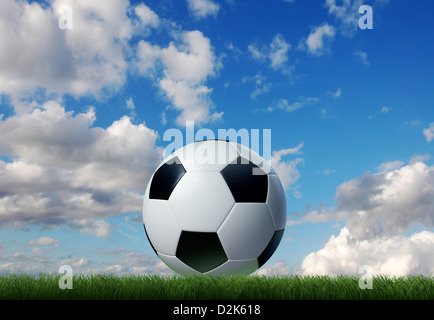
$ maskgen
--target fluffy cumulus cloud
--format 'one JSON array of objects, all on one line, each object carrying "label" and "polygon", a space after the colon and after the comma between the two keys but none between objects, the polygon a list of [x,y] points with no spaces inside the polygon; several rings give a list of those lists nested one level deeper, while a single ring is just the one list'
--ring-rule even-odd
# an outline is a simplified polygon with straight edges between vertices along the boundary
[{"label": "fluffy cumulus cloud", "polygon": [[390,237],[378,237],[373,239],[357,240],[353,238],[348,228],[342,228],[338,236],[332,236],[327,242],[323,248],[310,254],[303,260],[302,265],[303,274],[324,274],[328,275],[351,274],[357,274],[361,265],[367,265],[371,267],[373,275],[388,275],[401,276],[413,274],[434,275],[434,257],[432,253],[434,249],[434,232],[424,231],[414,234],[409,237],[398,235]]},{"label": "fluffy cumulus cloud", "polygon": [[[134,5],[127,0],[98,1],[74,0],[50,0],[45,3],[5,0],[0,5],[0,95],[7,95],[15,112],[5,118],[0,115],[0,226],[16,226],[36,225],[51,227],[64,224],[99,237],[108,237],[113,227],[103,218],[141,209],[141,195],[152,172],[162,157],[162,150],[155,145],[158,134],[143,123],[134,125],[135,107],[132,97],[125,102],[131,116],[122,116],[106,128],[95,127],[96,109],[90,106],[87,111],[75,114],[66,110],[61,101],[64,94],[80,97],[105,98],[123,86],[129,73],[137,66],[139,74],[153,77],[160,90],[170,101],[173,108],[181,113],[177,120],[177,124],[185,124],[186,119],[204,122],[220,119],[222,113],[213,112],[210,97],[211,89],[205,85],[207,78],[215,74],[221,65],[215,55],[209,39],[198,31],[184,32],[167,25],[174,40],[166,47],[155,46],[144,40],[151,30],[165,23],[145,4]],[[194,7],[203,13],[204,7],[212,1],[195,2]],[[143,38],[138,44],[134,38],[138,34]],[[61,21],[70,28],[61,28]]]},{"label": "fluffy cumulus cloud", "polygon": [[270,277],[271,276],[275,276],[280,277],[278,276],[293,274],[295,270],[291,270],[285,262],[281,261],[278,262],[272,265],[267,265],[254,272],[253,275],[264,276]]},{"label": "fluffy cumulus cloud", "polygon": [[76,114],[66,111],[62,105],[55,101],[49,101],[31,112],[12,116],[0,121],[0,154],[6,155],[8,159],[0,160],[0,225],[14,226],[18,227],[31,224],[50,227],[65,223],[82,231],[105,237],[110,234],[110,226],[102,218],[128,212],[139,211],[141,206],[141,196],[149,178],[162,156],[162,150],[154,145],[158,134],[143,123],[135,126],[127,115],[114,122],[106,129],[92,126],[96,118],[95,111],[91,106],[86,112]]},{"label": "fluffy cumulus cloud", "polygon": [[[205,85],[206,80],[217,73],[222,63],[215,55],[209,39],[199,31],[182,31],[161,20],[156,13],[144,4],[133,5],[127,0],[112,0],[109,5],[103,0],[94,1],[78,0],[51,0],[45,5],[34,2],[6,0],[0,4],[0,46],[2,50],[0,57],[0,94],[9,95],[17,111],[33,109],[26,101],[36,93],[43,93],[43,97],[68,94],[78,97],[90,95],[102,99],[122,88],[130,72],[153,77],[161,91],[170,101],[172,108],[181,113],[176,123],[184,126],[187,119],[203,123],[219,119],[223,113],[213,112],[213,105],[210,98],[212,89]],[[166,25],[175,40],[166,47],[155,46],[144,40],[152,30],[162,25]],[[218,11],[218,6],[211,1],[188,1],[195,14],[201,16],[211,14]],[[60,20],[67,26],[70,21],[70,29],[60,28]],[[140,35],[143,39],[136,44],[136,35]],[[9,63],[16,60],[20,63]]]},{"label": "fluffy cumulus cloud", "polygon": [[206,80],[217,72],[221,66],[221,62],[215,55],[209,39],[204,36],[202,32],[195,30],[196,31],[181,32],[177,35],[178,41],[170,43],[167,47],[163,48],[151,44],[143,40],[138,44],[137,61],[139,71],[144,75],[159,78],[158,85],[165,96],[170,100],[172,107],[181,113],[176,120],[177,124],[181,126],[185,126],[185,122],[191,120],[200,123],[207,123],[221,118],[222,114],[214,111],[210,96],[212,90],[205,85]]},{"label": "fluffy cumulus cloud", "polygon": [[209,16],[213,16],[215,17],[217,15],[220,8],[219,4],[215,3],[214,1],[208,0],[187,0],[189,10],[193,16],[200,19]]},{"label": "fluffy cumulus cloud", "polygon": [[426,228],[434,228],[434,167],[417,161],[398,168],[385,165],[380,167],[386,170],[375,174],[366,174],[361,177],[347,181],[340,185],[337,190],[337,207],[307,214],[303,219],[310,222],[346,220],[346,225],[337,236],[332,236],[323,248],[307,256],[302,265],[302,271],[306,274],[341,274],[357,273],[359,266],[364,264],[372,267],[375,274],[383,274],[399,275],[410,274],[434,274],[434,261],[430,252],[434,252],[434,233],[427,230],[415,233],[409,236],[404,235],[414,226],[422,226]]},{"label": "fluffy cumulus cloud", "polygon": [[157,14],[144,4],[142,3],[133,8],[136,15],[140,20],[142,24],[140,27],[146,26],[150,28],[157,28],[160,24],[160,20]]},{"label": "fluffy cumulus cloud", "polygon": [[353,236],[357,239],[365,239],[377,237],[383,235],[392,235],[404,233],[416,222],[420,223],[427,227],[434,227],[434,167],[430,167],[422,162],[416,162],[392,171],[369,175],[365,175],[361,178],[348,181],[339,186],[337,191],[338,205],[338,210],[344,212],[349,216],[348,225]]},{"label": "fluffy cumulus cloud", "polygon": [[330,41],[334,38],[335,34],[335,29],[333,26],[326,23],[319,26],[314,28],[308,36],[306,40],[307,52],[311,54],[319,56],[329,52]]},{"label": "fluffy cumulus cloud", "polygon": [[[127,17],[130,5],[128,0],[113,0],[108,6],[106,1],[66,0],[51,0],[46,7],[36,2],[5,0],[0,3],[0,46],[2,50],[0,57],[0,92],[20,97],[41,88],[48,93],[62,94],[67,93],[77,96],[89,94],[100,94],[103,89],[115,90],[125,83],[128,66],[126,53],[128,48],[128,44],[134,33],[146,27],[155,27],[158,23],[158,17],[143,4],[138,6],[135,11],[137,15],[134,19]],[[59,19],[66,19],[65,5],[70,8],[72,29],[63,29],[59,27]],[[11,64],[10,61],[20,61]]]}]

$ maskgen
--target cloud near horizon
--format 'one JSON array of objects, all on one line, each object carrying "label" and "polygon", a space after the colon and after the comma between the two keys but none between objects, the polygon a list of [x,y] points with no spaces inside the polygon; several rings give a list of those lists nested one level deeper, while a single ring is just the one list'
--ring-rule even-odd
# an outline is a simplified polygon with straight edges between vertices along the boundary
[{"label": "cloud near horizon", "polygon": [[72,227],[104,237],[109,236],[110,226],[102,220],[95,220],[141,209],[142,196],[148,180],[156,166],[162,159],[162,148],[155,145],[157,133],[142,124],[134,125],[128,116],[124,116],[106,128],[91,127],[96,118],[94,107],[90,107],[87,112],[75,114],[66,111],[62,105],[55,101],[50,101],[29,113],[16,115],[0,121],[0,151],[9,157],[10,161],[0,160],[0,180],[8,182],[0,184],[0,226],[39,225],[45,227],[51,227],[65,223]]},{"label": "cloud near horizon", "polygon": [[368,173],[359,178],[348,180],[337,187],[336,195],[337,207],[324,208],[306,213],[298,220],[288,220],[287,225],[289,227],[305,222],[315,223],[333,221],[346,221],[346,225],[341,230],[337,236],[332,235],[322,249],[311,253],[305,257],[298,272],[305,275],[314,274],[334,275],[343,274],[357,274],[360,265],[368,265],[372,267],[373,274],[402,275],[415,274],[432,275],[434,271],[434,260],[430,252],[434,252],[434,233],[426,230],[405,235],[413,227],[420,225],[427,228],[434,228],[434,166],[429,166],[422,162],[416,161],[404,166],[400,161],[400,166],[390,167],[387,163],[380,166],[384,171],[372,174]]}]

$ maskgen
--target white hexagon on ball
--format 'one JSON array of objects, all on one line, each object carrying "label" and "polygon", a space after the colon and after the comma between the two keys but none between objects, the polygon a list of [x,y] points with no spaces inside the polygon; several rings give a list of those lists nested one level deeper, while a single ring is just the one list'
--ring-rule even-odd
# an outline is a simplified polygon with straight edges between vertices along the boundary
[{"label": "white hexagon on ball", "polygon": [[286,202],[283,188],[275,172],[264,159],[250,149],[235,142],[216,140],[208,140],[190,144],[174,152],[159,165],[150,180],[146,189],[143,206],[143,222],[146,235],[154,251],[169,268],[182,275],[196,274],[221,275],[250,274],[267,262],[277,248],[284,233],[286,217]]},{"label": "white hexagon on ball", "polygon": [[216,232],[227,216],[229,212],[236,202],[219,171],[187,171],[173,191],[168,201],[182,230],[188,231],[209,232]]}]

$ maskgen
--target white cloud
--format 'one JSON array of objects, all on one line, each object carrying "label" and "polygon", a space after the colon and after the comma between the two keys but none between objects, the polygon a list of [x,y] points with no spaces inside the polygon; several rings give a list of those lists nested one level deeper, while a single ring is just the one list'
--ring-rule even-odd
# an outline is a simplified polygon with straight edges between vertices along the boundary
[{"label": "white cloud", "polygon": [[380,110],[380,112],[384,114],[390,112],[392,109],[392,107],[387,106],[383,106]]},{"label": "white cloud", "polygon": [[424,231],[414,234],[409,237],[405,237],[400,235],[389,237],[379,237],[371,239],[361,240],[354,239],[349,229],[344,226],[338,236],[332,236],[327,242],[324,247],[316,252],[311,253],[303,260],[301,268],[303,275],[326,275],[357,274],[360,266],[367,265],[371,267],[373,275],[406,276],[404,275],[419,274],[430,276],[434,275],[434,255],[431,254],[434,250],[434,233],[428,231]]},{"label": "white cloud", "polygon": [[389,113],[392,109],[392,107],[388,106],[382,106],[381,108],[374,113],[368,116],[368,119],[372,120],[374,117],[380,114],[385,114]]},{"label": "white cloud", "polygon": [[363,65],[368,66],[370,65],[370,62],[369,62],[367,53],[359,50],[360,51],[356,51],[352,54],[354,54],[358,62],[362,63]]},{"label": "white cloud", "polygon": [[100,271],[100,273],[107,274],[118,274],[125,271],[122,265],[118,264],[115,264],[108,266],[104,268]]},{"label": "white cloud", "polygon": [[411,164],[419,162],[425,162],[425,163],[431,159],[431,155],[429,154],[419,155],[421,154],[417,154],[412,156],[409,162]]},{"label": "white cloud", "polygon": [[[73,58],[72,53],[68,50],[64,35],[59,28],[56,19],[50,10],[45,10],[37,3],[29,4],[25,2],[20,2],[9,0],[1,1],[0,10],[0,45],[2,52],[0,59],[0,93],[13,93],[40,86],[49,86],[54,90],[62,90],[62,78],[67,79],[75,75],[71,64]],[[21,63],[9,63],[18,59]],[[59,80],[57,83],[53,79]]]},{"label": "white cloud", "polygon": [[6,254],[1,256],[1,262],[5,262],[5,263],[0,264],[0,274],[8,273],[23,274],[21,273],[32,274],[36,274],[44,272],[50,272],[52,270],[47,270],[47,266],[51,266],[53,265],[50,259],[45,256],[40,254],[40,252],[33,252],[34,254],[25,254],[16,252],[11,255]]},{"label": "white cloud", "polygon": [[339,87],[335,93],[333,95],[334,98],[339,98],[342,94],[342,89]]},{"label": "white cloud", "polygon": [[430,123],[429,127],[423,130],[423,133],[426,138],[427,142],[431,142],[434,138],[434,122]]},{"label": "white cloud", "polygon": [[267,82],[256,88],[255,89],[251,94],[250,96],[253,100],[254,99],[260,95],[264,94],[270,91],[272,85],[271,82]]},{"label": "white cloud", "polygon": [[269,57],[270,61],[270,66],[274,69],[280,69],[285,63],[288,59],[288,52],[291,48],[291,45],[285,41],[285,40],[281,34],[277,34],[273,39],[273,40],[270,45]]},{"label": "white cloud", "polygon": [[164,71],[165,77],[176,81],[185,81],[195,84],[205,80],[209,76],[215,74],[217,61],[210,43],[210,40],[204,36],[202,32],[196,30],[194,31],[184,32],[180,34],[180,42],[176,47],[175,43],[171,42],[168,47],[161,50],[161,60],[165,67]]},{"label": "white cloud", "polygon": [[254,44],[250,44],[249,46],[248,44],[248,50],[252,56],[255,60],[264,61],[265,61],[266,56],[265,52],[261,52],[259,48]]},{"label": "white cloud", "polygon": [[[341,87],[338,87],[336,91],[326,91],[326,95],[327,95],[333,98],[333,99],[337,99],[341,97],[343,93],[343,91]],[[324,108],[323,110],[325,110]]]},{"label": "white cloud", "polygon": [[302,153],[301,149],[303,148],[304,144],[303,142],[297,146],[293,148],[282,149],[278,151],[274,151],[273,156],[277,161],[280,161],[281,158],[286,155],[295,154],[300,154]]},{"label": "white cloud", "polygon": [[[338,24],[338,28],[344,36],[352,37],[358,29],[358,25],[359,19],[363,16],[359,12],[360,6],[365,5],[367,1],[359,0],[325,0],[325,7],[327,8],[329,15],[333,16]],[[390,0],[372,0],[370,4],[376,11],[380,8],[387,4]]]},{"label": "white cloud", "polygon": [[157,46],[152,45],[142,39],[138,44],[136,55],[137,60],[136,64],[135,64],[137,68],[139,73],[145,76],[150,77],[154,77],[156,73],[157,69],[157,62],[159,62],[161,48]]},{"label": "white cloud", "polygon": [[173,107],[181,112],[176,121],[179,126],[185,126],[186,121],[194,121],[197,123],[206,123],[221,118],[223,113],[216,113],[210,114],[211,102],[209,98],[209,95],[212,90],[203,85],[195,86],[190,85],[184,81],[176,81],[166,78],[161,80],[159,84],[161,89],[163,90],[172,103]]},{"label": "white cloud", "polygon": [[267,265],[254,272],[253,275],[262,276],[272,277],[290,275],[294,273],[294,270],[291,270],[285,262],[280,261],[272,265]]},{"label": "white cloud", "polygon": [[108,238],[112,230],[112,228],[111,224],[101,219],[100,220],[86,219],[80,219],[78,220],[73,220],[70,225],[75,228],[79,228],[80,233],[84,233],[86,232],[94,235],[99,238]]},{"label": "white cloud", "polygon": [[47,272],[46,267],[39,265],[30,265],[26,263],[16,264],[18,263],[6,263],[0,265],[0,273],[19,274],[36,274],[45,273]]},{"label": "white cloud", "polygon": [[135,104],[132,97],[130,97],[130,98],[126,100],[126,108],[131,111],[130,112],[129,116],[131,119],[135,119],[136,118],[135,105]]},{"label": "white cloud", "polygon": [[217,16],[220,6],[213,1],[209,0],[187,0],[188,4],[188,7],[193,16],[197,18],[204,18],[208,16]]},{"label": "white cloud", "polygon": [[[165,48],[153,45],[142,39],[137,46],[137,50],[132,51],[132,41],[135,35],[147,36],[152,28],[158,28],[164,21],[145,4],[131,5],[128,0],[113,0],[108,3],[102,0],[89,1],[83,0],[52,0],[45,7],[37,3],[28,4],[24,1],[16,2],[5,0],[0,6],[0,45],[3,49],[0,58],[0,92],[11,96],[11,100],[17,111],[28,111],[34,107],[31,103],[35,93],[41,93],[42,97],[70,94],[76,97],[90,95],[102,99],[124,86],[129,71],[154,78],[162,93],[170,99],[173,107],[182,113],[176,122],[181,125],[186,119],[204,123],[221,118],[222,113],[214,112],[210,97],[212,90],[205,85],[206,80],[217,72],[221,66],[221,60],[216,57],[209,40],[200,31],[183,32],[166,23],[172,36],[176,39]],[[58,27],[58,20],[63,14],[59,9],[66,4],[72,9],[73,25],[72,30],[63,30]],[[213,3],[209,1],[192,1],[191,5],[201,13]],[[10,64],[18,59],[20,63]],[[192,103],[187,103],[193,95]]]},{"label": "white cloud", "polygon": [[387,162],[381,164],[378,168],[379,171],[382,172],[387,172],[395,170],[403,166],[405,164],[401,161],[397,160],[393,161]]},{"label": "white cloud", "polygon": [[346,224],[338,236],[332,236],[323,248],[307,256],[303,262],[302,269],[305,274],[326,274],[357,273],[359,265],[370,265],[376,274],[400,275],[420,273],[433,275],[434,271],[434,264],[433,257],[429,254],[434,248],[434,233],[425,230],[409,236],[403,236],[411,227],[416,225],[428,228],[434,228],[434,167],[430,167],[421,162],[413,162],[403,167],[401,162],[390,162],[379,167],[384,171],[373,174],[366,174],[361,177],[344,182],[337,189],[337,207],[310,212],[297,221],[288,221],[288,226],[309,221],[313,222],[346,220]]},{"label": "white cloud", "polygon": [[41,237],[35,240],[30,240],[28,243],[28,245],[32,245],[47,246],[59,246],[58,241],[50,237]]},{"label": "white cloud", "polygon": [[73,269],[74,274],[101,274],[114,273],[118,275],[122,275],[157,274],[166,276],[176,274],[155,256],[150,256],[139,252],[129,251],[124,248],[118,248],[107,250],[98,250],[94,252],[88,252],[89,256],[83,255],[76,257],[69,255],[66,257],[54,258],[47,254],[47,250],[39,248],[32,248],[32,254],[15,253],[11,250],[0,250],[0,274],[7,273],[14,273],[19,274],[23,273],[32,274],[46,273],[50,274],[58,272],[58,268],[63,265],[70,265]]},{"label": "white cloud", "polygon": [[[301,150],[305,143],[300,143],[297,147],[293,148],[284,149],[273,151],[271,159],[271,164],[273,168],[277,174],[283,186],[284,190],[288,190],[290,186],[296,183],[300,177],[300,174],[298,168],[299,165],[304,163],[304,159],[299,157],[289,161],[285,161],[282,159],[284,156],[301,154],[303,152]],[[295,194],[299,196],[299,192]]]},{"label": "white cloud", "polygon": [[299,199],[303,198],[302,197],[302,196],[301,192],[297,190],[293,190],[293,194],[294,198]]},{"label": "white cloud", "polygon": [[245,76],[241,79],[243,84],[248,83],[254,83],[255,87],[255,89],[250,95],[251,98],[254,99],[258,97],[258,96],[266,93],[269,92],[272,85],[270,81],[265,81],[268,79],[264,76],[263,76],[261,72],[259,72],[253,76]]},{"label": "white cloud", "polygon": [[135,105],[133,100],[131,96],[127,101],[126,99],[126,105],[127,109],[131,110],[135,110]]},{"label": "white cloud", "polygon": [[248,50],[253,58],[258,61],[262,62],[269,61],[269,65],[272,69],[276,70],[280,70],[285,73],[290,73],[293,67],[287,66],[288,56],[288,52],[292,47],[284,38],[282,34],[276,34],[273,38],[272,42],[269,45],[265,45],[260,48],[255,44],[248,45]]},{"label": "white cloud", "polygon": [[69,258],[71,259],[66,259],[59,262],[57,265],[59,267],[63,265],[69,265],[73,268],[80,269],[78,268],[82,268],[88,265],[89,264],[89,260],[86,258]]},{"label": "white cloud", "polygon": [[151,257],[138,252],[128,251],[124,248],[117,248],[119,249],[110,250],[105,253],[107,257],[110,257],[109,261],[105,262],[99,263],[97,268],[91,265],[85,272],[89,274],[106,274],[108,273],[120,275],[134,275],[147,274],[172,275],[176,274],[170,269],[160,260],[156,257]]},{"label": "white cloud", "polygon": [[335,29],[333,26],[326,23],[319,26],[314,28],[308,36],[306,40],[307,52],[314,55],[320,56],[329,51],[329,46],[331,41],[335,35]]},{"label": "white cloud", "polygon": [[328,169],[323,170],[323,171],[322,173],[326,175],[329,175],[334,173],[338,170],[334,169],[326,168]]},{"label": "white cloud", "polygon": [[106,129],[98,127],[91,127],[96,118],[94,109],[90,107],[87,112],[75,114],[65,111],[65,108],[55,101],[48,101],[43,107],[37,108],[30,113],[15,115],[0,121],[0,153],[10,157],[10,162],[0,161],[0,225],[19,226],[34,224],[49,227],[65,224],[102,237],[108,236],[110,229],[106,222],[97,219],[140,210],[142,202],[142,194],[149,178],[162,157],[162,149],[155,146],[157,133],[142,124],[134,125],[127,115],[114,122]]},{"label": "white cloud", "polygon": [[296,220],[288,220],[286,224],[287,226],[291,226],[306,223],[318,223],[332,221],[339,221],[348,218],[348,214],[345,212],[335,210],[335,208],[325,208],[321,205],[319,209],[308,212],[303,214],[302,217]]},{"label": "white cloud", "polygon": [[281,98],[283,99],[278,100],[275,106],[270,109],[270,111],[274,110],[276,108],[280,109],[287,112],[293,112],[295,111],[314,104],[318,102],[318,98],[314,97],[303,97],[301,98],[300,98],[296,101],[290,104],[287,99]]},{"label": "white cloud", "polygon": [[323,108],[319,109],[319,110],[321,114],[321,118],[324,120],[332,119],[336,119],[337,117],[337,115],[331,114],[331,110]]},{"label": "white cloud", "polygon": [[326,0],[325,5],[328,10],[329,14],[335,17],[336,21],[339,23],[342,34],[349,36],[352,36],[358,28],[359,14],[358,8],[363,4],[363,0]]},{"label": "white cloud", "polygon": [[230,42],[225,44],[225,47],[234,54],[235,54],[235,56],[242,54],[243,54],[243,51],[232,43],[233,42]]},{"label": "white cloud", "polygon": [[[106,93],[121,87],[125,82],[128,63],[125,53],[136,28],[147,25],[156,26],[157,17],[143,3],[134,9],[140,20],[138,24],[128,17],[129,2],[125,0],[102,1],[70,0],[52,0],[47,7],[34,2],[4,0],[0,6],[0,45],[2,52],[0,59],[0,92],[21,98],[39,89],[46,90],[47,94],[63,94],[67,93],[77,96],[92,94],[101,96],[102,90]],[[58,21],[62,14],[60,7],[67,5],[72,9],[73,23],[73,30],[63,30],[59,28]],[[19,59],[20,63],[9,63]]]},{"label": "white cloud", "polygon": [[[185,121],[190,120],[200,123],[207,123],[221,118],[223,113],[213,112],[213,106],[209,95],[213,91],[204,84],[209,77],[215,75],[221,66],[221,62],[216,58],[209,40],[201,32],[197,31],[184,32],[178,33],[179,43],[171,42],[168,47],[164,48],[153,46],[142,40],[139,42],[137,55],[139,71],[144,75],[151,76],[161,71],[162,77],[159,81],[159,87],[161,90],[172,103],[173,108],[181,112],[181,114],[176,120],[177,124],[181,126],[185,126]],[[159,62],[162,71],[156,69]]]},{"label": "white cloud", "polygon": [[421,162],[416,162],[392,171],[363,176],[357,179],[350,180],[340,185],[337,190],[338,210],[346,212],[350,216],[347,225],[356,239],[362,239],[389,234],[399,234],[405,232],[416,222],[428,227],[434,227],[434,183],[434,167],[430,167]]},{"label": "white cloud", "polygon": [[137,17],[138,16],[143,26],[147,26],[155,28],[159,28],[158,27],[160,23],[160,20],[157,14],[148,7],[142,3],[138,5],[133,9]]}]

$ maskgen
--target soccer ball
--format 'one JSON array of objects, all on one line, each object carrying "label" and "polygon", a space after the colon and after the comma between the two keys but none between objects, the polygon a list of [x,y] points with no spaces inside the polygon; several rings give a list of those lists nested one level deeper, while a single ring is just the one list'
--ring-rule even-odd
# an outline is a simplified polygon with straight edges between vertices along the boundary
[{"label": "soccer ball", "polygon": [[143,220],[146,235],[154,251],[163,262],[174,271],[182,275],[197,274],[220,275],[250,274],[265,264],[275,251],[283,235],[286,221],[286,203],[284,191],[277,175],[268,163],[254,151],[238,143],[220,140],[208,140],[192,143],[179,149],[166,158],[155,171],[146,189],[143,206]]}]

